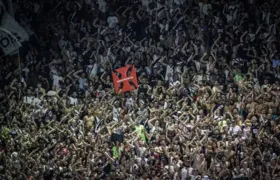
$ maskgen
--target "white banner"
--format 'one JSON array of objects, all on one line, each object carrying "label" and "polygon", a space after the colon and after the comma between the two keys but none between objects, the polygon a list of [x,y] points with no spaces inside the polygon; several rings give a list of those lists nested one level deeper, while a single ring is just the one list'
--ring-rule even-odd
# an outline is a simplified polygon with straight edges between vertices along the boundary
[{"label": "white banner", "polygon": [[0,28],[0,46],[2,49],[5,55],[8,55],[15,51],[21,47],[21,44],[20,43],[14,35],[5,29],[4,28]]},{"label": "white banner", "polygon": [[16,51],[17,50],[21,47],[21,42],[27,41],[29,38],[29,36],[21,26],[6,12],[5,12],[2,18],[2,25],[0,28],[0,46],[2,49],[5,55],[9,55]]},{"label": "white banner", "polygon": [[1,28],[7,29],[6,30],[11,32],[18,40],[18,41],[22,43],[23,42],[29,40],[29,36],[26,32],[23,27],[16,22],[14,18],[13,18],[7,13],[5,13],[2,18],[2,24]]}]

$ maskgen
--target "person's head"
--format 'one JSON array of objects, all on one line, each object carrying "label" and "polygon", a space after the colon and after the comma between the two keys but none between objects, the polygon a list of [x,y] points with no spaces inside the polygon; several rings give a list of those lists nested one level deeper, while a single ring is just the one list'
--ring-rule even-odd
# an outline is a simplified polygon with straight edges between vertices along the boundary
[{"label": "person's head", "polygon": [[98,86],[98,90],[101,91],[103,88],[102,84],[99,84]]},{"label": "person's head", "polygon": [[146,39],[144,42],[144,46],[148,46],[148,41]]},{"label": "person's head", "polygon": [[37,83],[37,87],[39,90],[42,86],[42,84],[41,83]]},{"label": "person's head", "polygon": [[110,76],[108,74],[106,77],[106,81],[109,82],[110,82]]},{"label": "person's head", "polygon": [[208,91],[206,91],[204,95],[205,98],[208,98],[210,95]]},{"label": "person's head", "polygon": [[22,83],[20,82],[17,83],[17,88],[20,89],[22,88]]},{"label": "person's head", "polygon": [[165,146],[166,144],[165,140],[160,140],[160,144],[161,146]]},{"label": "person's head", "polygon": [[159,120],[155,121],[155,127],[159,127],[159,121],[157,121]]},{"label": "person's head", "polygon": [[81,75],[82,78],[85,78],[86,77],[86,73],[84,71]]},{"label": "person's head", "polygon": [[27,90],[27,95],[32,95],[32,93],[30,89]]},{"label": "person's head", "polygon": [[257,116],[253,116],[251,120],[252,120],[253,124],[254,123],[258,120]]},{"label": "person's head", "polygon": [[142,100],[140,100],[139,105],[139,106],[142,110],[145,106],[145,102]]},{"label": "person's head", "polygon": [[264,81],[264,85],[268,85],[269,83],[268,79],[265,79]]},{"label": "person's head", "polygon": [[229,9],[229,15],[231,15],[232,16],[234,12],[234,10],[233,9]]},{"label": "person's head", "polygon": [[188,52],[189,51],[190,53],[194,52],[194,47],[193,46],[189,46]]},{"label": "person's head", "polygon": [[119,100],[116,100],[114,103],[115,108],[116,107],[120,107],[120,105],[121,105]]},{"label": "person's head", "polygon": [[[214,86],[218,86],[219,84],[220,83],[216,80],[214,83]],[[220,92],[219,91],[219,93],[220,93]]]},{"label": "person's head", "polygon": [[163,83],[162,80],[159,79],[157,82],[158,87],[159,86],[162,86]]}]

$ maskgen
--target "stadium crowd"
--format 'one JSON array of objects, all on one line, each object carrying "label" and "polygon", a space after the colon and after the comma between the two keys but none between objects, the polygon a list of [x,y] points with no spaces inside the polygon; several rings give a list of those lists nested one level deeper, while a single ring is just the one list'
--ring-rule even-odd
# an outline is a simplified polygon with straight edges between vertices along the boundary
[{"label": "stadium crowd", "polygon": [[[2,57],[0,97],[1,148],[0,157],[0,169],[1,179],[64,179],[169,180],[219,180],[236,179],[275,180],[280,179],[280,128],[279,124],[280,68],[279,48],[280,16],[279,1],[239,0],[141,0],[79,0],[39,1],[18,1],[14,3],[17,22],[35,31],[21,58],[21,67],[13,71],[15,65],[8,61],[10,57]],[[117,94],[114,89],[111,71],[131,63],[136,67],[139,86],[136,90]]]}]

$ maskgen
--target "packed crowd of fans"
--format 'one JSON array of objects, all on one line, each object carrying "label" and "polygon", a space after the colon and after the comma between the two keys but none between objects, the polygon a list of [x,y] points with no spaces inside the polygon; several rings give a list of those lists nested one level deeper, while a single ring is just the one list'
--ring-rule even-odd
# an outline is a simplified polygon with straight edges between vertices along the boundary
[{"label": "packed crowd of fans", "polygon": [[[279,124],[280,68],[279,48],[280,18],[279,2],[275,0],[266,1],[248,0],[213,1],[183,0],[133,1],[125,0],[106,0],[52,1],[19,1],[15,4],[16,20],[34,31],[33,42],[29,42],[19,69],[12,71],[14,64],[5,62],[1,67],[0,105],[1,136],[0,175],[2,179],[148,179],[178,179],[185,180],[236,179],[275,180],[280,178],[280,128]],[[139,85],[137,90],[119,94],[114,91],[111,71],[131,63],[136,66]]]}]

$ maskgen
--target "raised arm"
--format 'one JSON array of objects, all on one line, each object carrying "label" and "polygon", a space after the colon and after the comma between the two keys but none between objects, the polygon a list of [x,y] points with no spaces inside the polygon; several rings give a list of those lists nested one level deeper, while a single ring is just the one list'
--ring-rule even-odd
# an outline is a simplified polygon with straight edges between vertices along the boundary
[{"label": "raised arm", "polygon": [[104,83],[106,83],[106,79],[105,81],[104,77],[106,73],[107,72],[103,72],[102,76],[101,74],[100,80]]},{"label": "raised arm", "polygon": [[215,41],[212,46],[211,49],[213,51],[215,51],[216,46],[219,41],[220,41],[221,37],[220,35]]},{"label": "raised arm", "polygon": [[126,17],[126,12],[131,9],[131,7],[127,7],[126,9],[122,14],[123,17]]},{"label": "raised arm", "polygon": [[243,43],[244,42],[243,38],[244,40],[245,35],[247,35],[248,31],[245,31],[240,38],[240,42]]},{"label": "raised arm", "polygon": [[141,9],[139,8],[136,14],[137,17],[140,21],[142,18],[142,16],[140,14]]},{"label": "raised arm", "polygon": [[194,47],[195,51],[195,55],[194,56],[198,55],[198,48],[196,44],[192,41],[191,42],[191,43]]},{"label": "raised arm", "polygon": [[14,85],[17,80],[16,78],[15,78],[10,85],[9,88],[13,90],[14,91],[16,91],[17,90],[15,86],[14,88]]},{"label": "raised arm", "polygon": [[78,79],[80,78],[79,73],[83,72],[82,68],[81,70],[79,70],[73,73],[73,76]]}]

